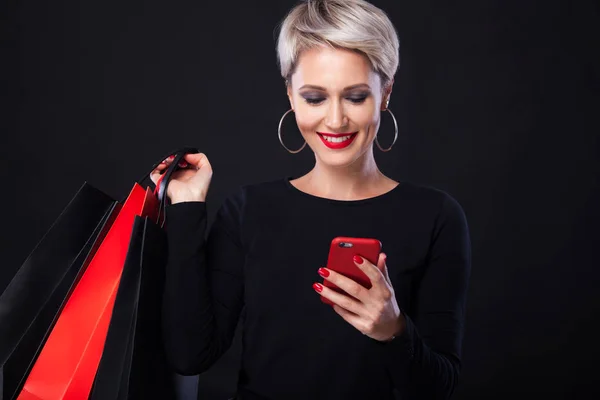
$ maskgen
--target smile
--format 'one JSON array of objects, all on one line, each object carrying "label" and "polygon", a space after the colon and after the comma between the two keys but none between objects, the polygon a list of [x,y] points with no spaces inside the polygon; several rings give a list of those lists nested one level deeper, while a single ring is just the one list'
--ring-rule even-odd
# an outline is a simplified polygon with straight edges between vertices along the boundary
[{"label": "smile", "polygon": [[348,146],[352,143],[358,132],[351,133],[339,135],[326,134],[317,132],[317,133],[321,140],[328,148],[333,149],[340,149],[344,148]]}]

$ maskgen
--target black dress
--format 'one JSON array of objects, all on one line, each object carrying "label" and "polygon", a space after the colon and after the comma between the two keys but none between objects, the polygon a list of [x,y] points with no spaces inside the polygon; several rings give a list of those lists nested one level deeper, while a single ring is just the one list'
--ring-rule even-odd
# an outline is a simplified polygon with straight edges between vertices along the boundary
[{"label": "black dress", "polygon": [[[387,193],[369,199],[348,201],[321,198],[303,192],[293,186],[287,178],[244,186],[227,197],[219,209],[206,239],[207,217],[205,202],[178,203],[167,207],[167,234],[169,241],[169,254],[164,301],[165,344],[171,364],[181,374],[196,374],[208,369],[230,346],[241,311],[245,308],[242,363],[239,373],[238,396],[242,399],[393,399],[395,390],[405,399],[446,398],[454,391],[459,375],[466,295],[470,272],[470,242],[467,224],[462,208],[451,196],[440,190],[403,182]],[[330,242],[336,236],[379,238],[387,255],[387,266],[398,304],[405,314],[407,324],[405,332],[390,343],[383,343],[365,336],[321,301],[311,284],[322,281],[316,270],[326,264]]]}]

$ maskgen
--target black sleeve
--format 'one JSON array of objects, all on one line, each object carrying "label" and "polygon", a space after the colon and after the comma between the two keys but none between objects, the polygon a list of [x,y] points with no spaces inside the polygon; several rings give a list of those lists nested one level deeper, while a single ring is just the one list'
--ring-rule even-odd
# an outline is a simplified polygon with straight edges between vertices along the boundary
[{"label": "black sleeve", "polygon": [[182,375],[194,375],[209,369],[230,346],[243,304],[243,268],[244,254],[240,238],[240,223],[243,204],[239,196],[230,196],[223,203],[206,239],[207,213],[205,202],[185,202],[168,206],[166,212],[166,225],[168,245],[168,260],[163,301],[163,333],[167,357],[173,369]]},{"label": "black sleeve", "polygon": [[416,303],[411,315],[405,315],[406,327],[402,334],[394,340],[384,344],[388,357],[388,364],[396,387],[406,398],[423,399],[449,399],[457,385],[460,368],[461,347],[464,329],[464,316],[467,290],[471,267],[471,249],[467,222],[463,211],[459,204],[445,193],[432,236],[430,249],[425,267],[418,285],[415,299]]}]

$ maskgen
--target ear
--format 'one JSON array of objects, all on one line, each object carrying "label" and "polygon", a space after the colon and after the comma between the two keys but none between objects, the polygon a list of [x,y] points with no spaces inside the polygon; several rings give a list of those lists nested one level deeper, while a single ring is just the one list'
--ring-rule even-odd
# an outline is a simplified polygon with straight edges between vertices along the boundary
[{"label": "ear", "polygon": [[288,81],[286,81],[286,88],[287,94],[290,104],[291,109],[294,109],[293,99],[292,92],[291,83]]},{"label": "ear", "polygon": [[393,77],[390,82],[387,84],[383,90],[383,94],[382,98],[381,107],[380,106],[381,111],[385,111],[388,107],[392,91],[394,81]]}]

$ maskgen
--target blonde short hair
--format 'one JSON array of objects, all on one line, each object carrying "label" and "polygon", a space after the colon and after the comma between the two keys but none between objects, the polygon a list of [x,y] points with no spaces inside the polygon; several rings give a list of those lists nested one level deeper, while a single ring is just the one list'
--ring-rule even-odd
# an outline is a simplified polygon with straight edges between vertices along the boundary
[{"label": "blonde short hair", "polygon": [[277,51],[281,74],[288,83],[295,69],[299,55],[304,50],[318,46],[331,46],[360,52],[368,58],[375,72],[380,74],[383,85],[389,84],[395,74],[399,64],[399,41],[397,33],[386,13],[377,7],[364,0],[305,0],[290,11],[282,22],[277,42]]}]

